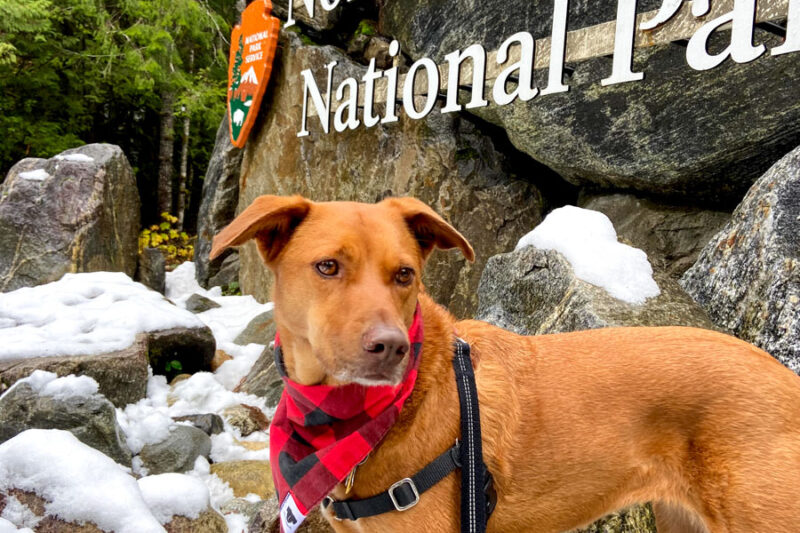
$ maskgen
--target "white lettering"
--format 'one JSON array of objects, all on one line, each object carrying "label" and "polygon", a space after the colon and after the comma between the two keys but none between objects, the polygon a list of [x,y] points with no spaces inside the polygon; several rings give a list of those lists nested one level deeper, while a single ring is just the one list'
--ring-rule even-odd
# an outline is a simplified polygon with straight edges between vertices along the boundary
[{"label": "white lettering", "polygon": [[618,0],[618,6],[615,37],[615,46],[611,76],[600,81],[602,86],[606,86],[625,82],[638,81],[644,79],[644,72],[633,73],[631,69],[632,63],[636,16],[636,0]]},{"label": "white lettering", "polygon": [[[531,34],[527,32],[520,32],[513,35],[501,44],[497,56],[497,64],[504,64],[508,59],[510,46],[516,43],[520,45],[520,60],[512,64],[502,71],[496,80],[493,89],[493,100],[499,105],[505,105],[509,104],[519,97],[522,102],[532,100],[539,92],[534,86],[533,75],[535,52],[535,43]],[[506,92],[507,79],[517,70],[517,87],[510,93]]]},{"label": "white lettering", "polygon": [[[407,115],[413,119],[421,119],[428,115],[432,110],[435,104],[439,88],[439,76],[436,64],[430,58],[421,58],[412,65],[406,76],[403,91],[403,105]],[[417,111],[415,106],[414,97],[414,89],[416,77],[420,67],[426,70],[428,86],[425,95],[426,101],[422,111]]]},{"label": "white lettering", "polygon": [[[737,63],[746,63],[754,60],[763,54],[767,48],[762,44],[755,47],[752,43],[756,8],[756,0],[735,0],[732,11],[707,23],[694,34],[689,41],[686,54],[688,63],[691,68],[700,71],[708,70],[717,66],[729,57]],[[731,43],[725,50],[718,54],[712,55],[708,53],[707,48],[708,38],[721,26],[731,22]]]},{"label": "white lettering", "polygon": [[485,49],[480,44],[475,44],[466,48],[463,52],[455,51],[445,56],[448,66],[448,76],[446,104],[440,112],[445,113],[459,111],[462,107],[457,101],[460,88],[460,66],[468,56],[472,59],[473,72],[471,94],[471,101],[466,105],[466,109],[478,108],[487,106],[488,102],[484,97],[484,90],[486,59]]},{"label": "white lettering", "polygon": [[310,95],[324,132],[329,134],[330,112],[330,107],[332,86],[333,74],[337,62],[333,61],[325,66],[328,72],[327,89],[327,101],[324,101],[314,78],[312,71],[308,68],[300,73],[304,80],[303,97],[303,112],[301,130],[298,132],[297,137],[302,137],[310,135],[307,129],[307,111],[308,97]]}]

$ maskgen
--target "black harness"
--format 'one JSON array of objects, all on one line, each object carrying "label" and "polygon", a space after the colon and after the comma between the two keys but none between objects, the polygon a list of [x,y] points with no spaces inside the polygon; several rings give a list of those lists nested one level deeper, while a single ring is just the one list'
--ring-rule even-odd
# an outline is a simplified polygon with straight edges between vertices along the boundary
[{"label": "black harness", "polygon": [[478,399],[468,342],[458,338],[455,343],[453,362],[460,404],[461,418],[461,438],[451,447],[411,477],[399,480],[386,491],[370,498],[336,501],[328,496],[322,503],[325,508],[332,507],[336,520],[355,520],[394,511],[406,511],[418,503],[422,494],[457,469],[461,468],[461,533],[482,533],[486,530],[487,522],[496,504],[496,495],[491,474],[483,461]]}]

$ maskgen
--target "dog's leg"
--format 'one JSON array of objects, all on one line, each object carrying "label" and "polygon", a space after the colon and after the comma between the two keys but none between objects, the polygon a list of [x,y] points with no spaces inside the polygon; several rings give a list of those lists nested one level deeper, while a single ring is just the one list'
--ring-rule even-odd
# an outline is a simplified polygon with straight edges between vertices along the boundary
[{"label": "dog's leg", "polygon": [[678,505],[664,502],[653,502],[652,506],[655,515],[657,530],[658,533],[709,533],[707,528],[703,524],[699,517],[693,512]]}]

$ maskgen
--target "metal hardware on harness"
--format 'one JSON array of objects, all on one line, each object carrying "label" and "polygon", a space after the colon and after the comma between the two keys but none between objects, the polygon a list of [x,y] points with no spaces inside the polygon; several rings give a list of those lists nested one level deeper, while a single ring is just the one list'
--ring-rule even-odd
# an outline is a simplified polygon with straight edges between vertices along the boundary
[{"label": "metal hardware on harness", "polygon": [[485,533],[488,519],[494,509],[497,499],[491,474],[483,461],[477,395],[469,344],[457,338],[453,363],[461,411],[461,436],[452,447],[445,451],[412,476],[396,482],[386,491],[366,499],[337,501],[329,496],[324,499],[322,505],[326,509],[330,508],[336,520],[356,520],[393,511],[405,511],[418,504],[421,495],[456,470],[460,469],[462,474],[461,533]]},{"label": "metal hardware on harness", "polygon": [[[405,511],[415,506],[420,500],[419,492],[413,480],[409,478],[405,478],[393,484],[388,490],[389,496],[397,511]],[[405,485],[408,485],[414,495],[414,499],[408,504],[404,505],[400,505],[395,494],[395,490]]]}]

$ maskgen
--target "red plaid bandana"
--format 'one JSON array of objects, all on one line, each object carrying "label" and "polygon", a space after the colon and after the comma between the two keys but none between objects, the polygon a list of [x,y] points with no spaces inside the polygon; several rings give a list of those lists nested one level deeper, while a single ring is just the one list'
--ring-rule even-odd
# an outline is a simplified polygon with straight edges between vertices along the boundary
[{"label": "red plaid bandana", "polygon": [[420,308],[418,304],[412,324],[408,332],[411,346],[409,363],[404,380],[397,386],[366,386],[355,384],[340,386],[313,385],[305,386],[289,380],[284,369],[279,339],[276,335],[275,348],[276,365],[281,374],[285,387],[270,427],[270,457],[273,477],[280,504],[281,529],[285,533],[293,533],[303,521],[309,512],[375,448],[396,421],[405,401],[410,395],[415,385],[422,346],[423,332]]}]

